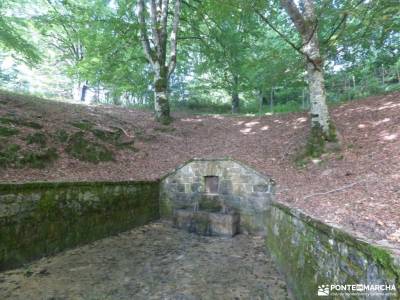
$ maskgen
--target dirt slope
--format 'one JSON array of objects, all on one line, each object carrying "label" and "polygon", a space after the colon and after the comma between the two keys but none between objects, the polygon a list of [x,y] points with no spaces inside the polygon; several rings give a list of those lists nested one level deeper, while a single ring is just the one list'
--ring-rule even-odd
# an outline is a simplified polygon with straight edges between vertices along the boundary
[{"label": "dirt slope", "polygon": [[[292,161],[297,149],[306,139],[308,128],[307,115],[302,113],[257,117],[174,115],[175,121],[170,127],[155,124],[151,113],[120,108],[101,106],[91,107],[44,101],[28,101],[23,97],[0,92],[0,125],[18,130],[17,134],[1,137],[1,147],[10,144],[19,145],[20,161],[25,163],[0,168],[0,182],[17,181],[57,180],[68,181],[97,180],[133,180],[156,179],[192,157],[232,157],[253,167],[262,173],[272,175],[278,185],[277,195],[279,200],[300,208],[320,219],[344,226],[378,240],[400,243],[400,92],[353,102],[332,109],[332,115],[343,141],[343,152],[324,156],[321,163],[311,163],[301,169]],[[95,163],[82,161],[68,151],[68,139],[78,132],[84,132],[85,139],[113,153],[112,160]],[[41,168],[32,168],[26,150],[38,151],[39,143],[28,144],[28,136],[38,131],[46,135],[45,149],[51,148],[58,154]],[[122,148],[120,144],[107,142],[92,130],[100,128],[107,134],[121,134],[130,146]],[[1,122],[1,116],[7,120],[11,117],[24,122]],[[63,129],[69,136],[63,140],[58,137]],[[27,122],[38,123],[41,128],[32,128]]]}]

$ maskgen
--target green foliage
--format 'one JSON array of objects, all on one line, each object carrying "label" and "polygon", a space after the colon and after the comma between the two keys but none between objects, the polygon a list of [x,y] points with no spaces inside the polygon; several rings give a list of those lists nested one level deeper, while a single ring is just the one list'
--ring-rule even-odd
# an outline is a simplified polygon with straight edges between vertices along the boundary
[{"label": "green foliage", "polygon": [[[268,101],[271,89],[275,89],[273,111],[277,113],[307,109],[309,105],[305,90],[306,82],[303,57],[290,46],[258,16],[259,12],[269,19],[278,31],[297,46],[301,46],[299,36],[290,20],[280,7],[278,1],[243,1],[208,0],[183,3],[178,41],[178,64],[175,72],[170,79],[170,91],[171,107],[176,110],[188,110],[200,113],[229,113],[232,94],[239,93],[240,107],[243,113],[260,113],[259,97],[265,98],[262,113],[271,112]],[[35,61],[31,45],[35,44],[45,60],[38,68],[41,74],[45,72],[53,84],[43,88],[46,94],[69,97],[73,85],[86,84],[94,95],[91,101],[147,109],[153,105],[152,74],[146,62],[138,32],[139,28],[135,12],[136,1],[120,0],[116,1],[90,0],[13,1],[7,0],[2,2],[0,17],[0,44],[6,43],[13,46],[8,47],[27,51],[24,56],[30,61]],[[335,103],[400,89],[399,80],[400,62],[398,48],[400,41],[400,27],[397,1],[315,1],[319,21],[317,30],[326,67],[326,83],[329,101]],[[18,90],[33,90],[31,81],[19,77],[19,62],[0,71],[0,84],[6,82]],[[69,78],[65,82],[53,83],[54,70]],[[0,60],[8,58],[9,54],[3,54]]]},{"label": "green foliage", "polygon": [[[28,40],[26,30],[29,25],[29,18],[25,16],[20,16],[24,14],[20,9],[17,14],[9,14],[10,11],[16,13],[15,8],[20,6],[24,1],[19,0],[15,1],[4,0],[0,2],[0,48],[16,52],[22,55],[28,63],[36,63],[40,61],[40,55],[38,49],[34,46],[32,42]],[[10,7],[12,3],[13,7]]]},{"label": "green foliage", "polygon": [[113,152],[104,146],[98,143],[91,141],[84,137],[85,133],[81,131],[74,134],[69,138],[67,147],[65,149],[67,153],[76,158],[80,160],[94,163],[98,163],[104,161],[111,161],[114,159]]}]

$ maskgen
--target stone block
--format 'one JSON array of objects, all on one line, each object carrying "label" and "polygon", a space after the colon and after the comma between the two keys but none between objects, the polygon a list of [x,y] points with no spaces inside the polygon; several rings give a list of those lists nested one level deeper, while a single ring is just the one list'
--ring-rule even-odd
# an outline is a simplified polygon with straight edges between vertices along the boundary
[{"label": "stone block", "polygon": [[239,232],[240,216],[236,213],[231,214],[211,213],[203,211],[199,211],[195,212],[190,210],[175,210],[173,219],[173,223],[177,228],[184,229],[190,232],[202,235],[211,236],[227,236],[231,237]]},{"label": "stone block", "polygon": [[218,197],[218,195],[203,195],[199,200],[199,210],[202,210],[210,212],[221,212],[223,209],[223,200]]},{"label": "stone block", "polygon": [[229,180],[222,180],[220,183],[219,188],[219,192],[222,194],[231,194],[233,191],[233,186],[231,181]]},{"label": "stone block", "polygon": [[269,185],[265,184],[257,184],[259,185],[254,185],[253,187],[253,191],[256,192],[260,192],[265,193],[269,192]]}]

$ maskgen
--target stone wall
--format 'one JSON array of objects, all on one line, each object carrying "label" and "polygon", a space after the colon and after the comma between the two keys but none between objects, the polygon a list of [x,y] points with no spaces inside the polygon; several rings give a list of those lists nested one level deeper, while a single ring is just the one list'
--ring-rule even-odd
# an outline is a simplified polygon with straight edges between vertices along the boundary
[{"label": "stone wall", "polygon": [[[288,285],[296,299],[321,299],[317,295],[318,285],[373,284],[395,285],[400,292],[400,277],[399,258],[398,254],[349,234],[342,230],[316,220],[293,208],[289,208],[282,204],[274,202],[271,206],[266,221],[267,227],[266,244],[269,251],[282,272],[286,277]],[[390,295],[390,291],[380,295],[372,293],[368,296],[359,294],[347,297],[341,292],[334,290],[329,292],[333,299],[398,299],[399,293],[395,292]]]},{"label": "stone wall", "polygon": [[19,265],[35,258],[54,253],[70,247],[85,243],[145,224],[152,220],[159,218],[159,182],[123,182],[109,183],[95,182],[93,183],[38,183],[16,184],[0,184],[0,270]]},{"label": "stone wall", "polygon": [[172,217],[174,209],[193,209],[199,198],[205,196],[205,176],[218,176],[219,181],[218,188],[217,197],[223,200],[224,204],[230,209],[234,209],[240,213],[240,228],[241,232],[255,233],[263,233],[265,230],[265,216],[269,207],[274,188],[274,184],[272,180],[245,166],[238,162],[228,159],[221,159],[207,160],[195,159],[177,169],[177,170],[163,178],[160,189],[160,211],[162,217]]}]

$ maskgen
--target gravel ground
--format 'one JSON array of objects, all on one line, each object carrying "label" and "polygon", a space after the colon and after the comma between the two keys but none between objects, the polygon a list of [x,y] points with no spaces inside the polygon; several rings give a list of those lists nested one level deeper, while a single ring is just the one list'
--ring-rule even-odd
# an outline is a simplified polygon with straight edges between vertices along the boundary
[{"label": "gravel ground", "polygon": [[285,282],[279,274],[265,249],[262,238],[239,235],[233,238],[205,237],[195,235],[173,228],[167,223],[158,222],[147,225],[116,236],[97,241],[91,244],[63,252],[55,256],[41,259],[23,268],[0,273],[0,299],[46,299],[50,300],[73,299],[103,300],[114,299],[183,299],[289,299]]}]

